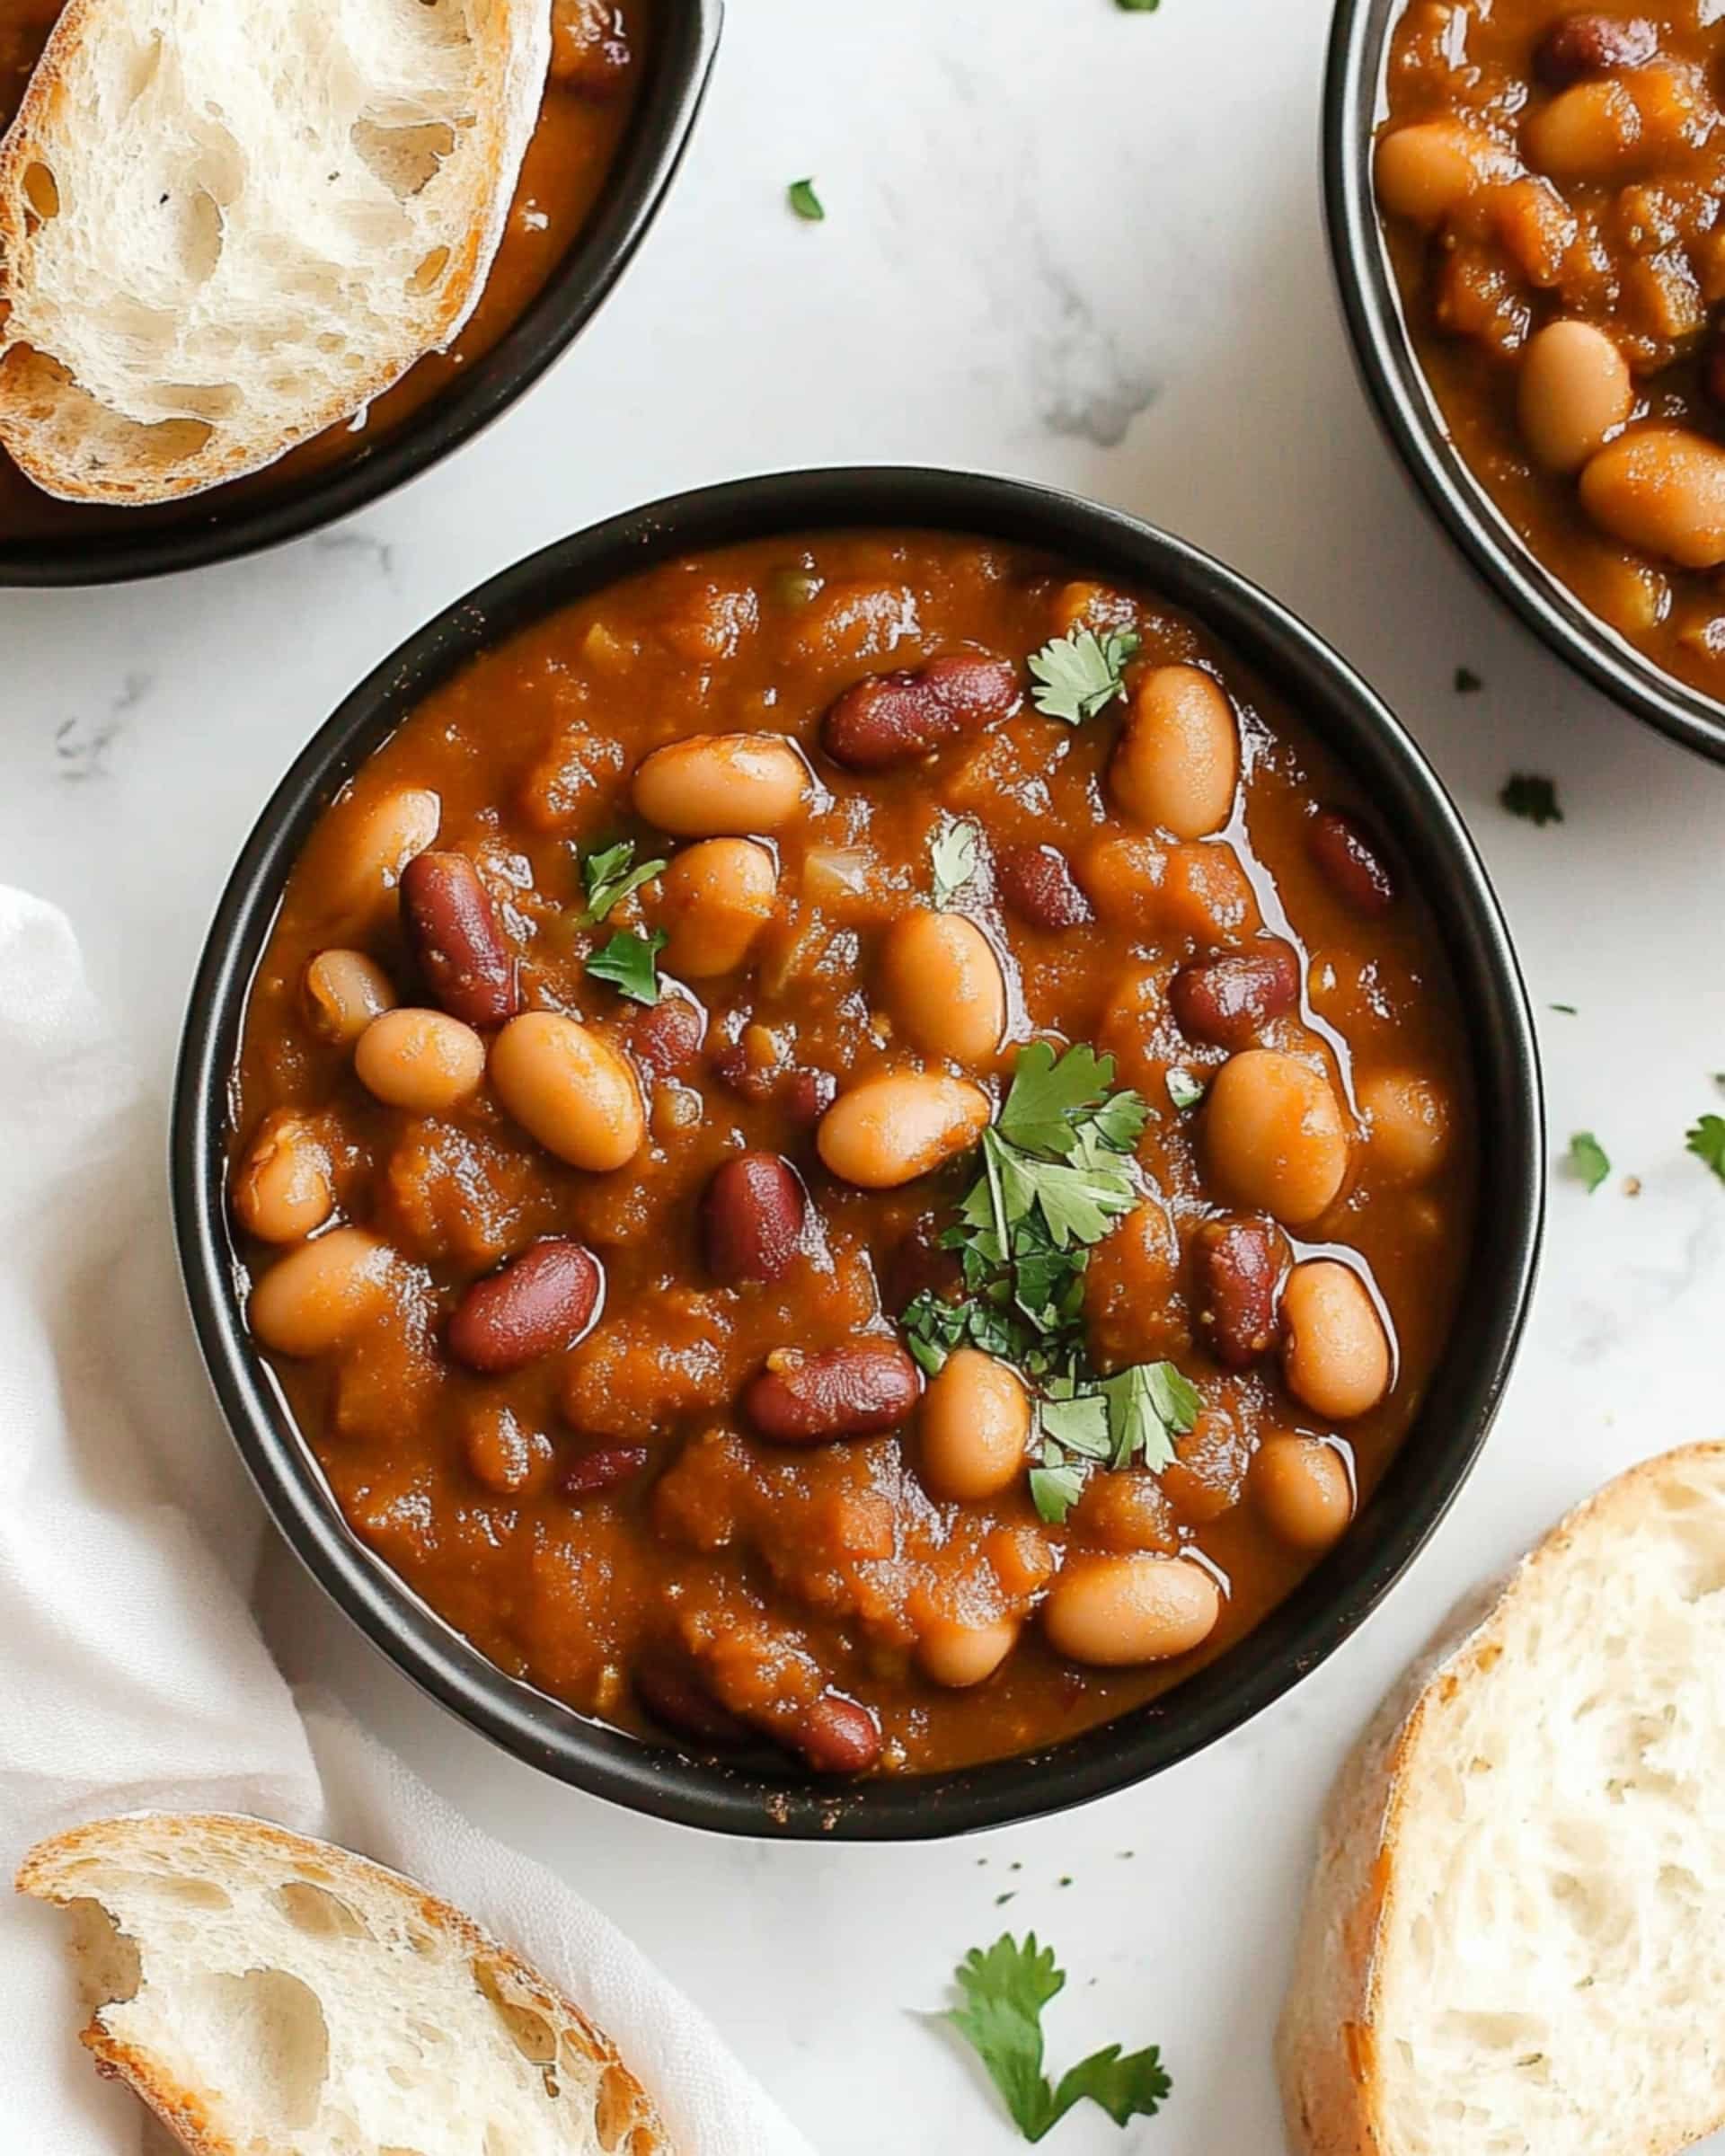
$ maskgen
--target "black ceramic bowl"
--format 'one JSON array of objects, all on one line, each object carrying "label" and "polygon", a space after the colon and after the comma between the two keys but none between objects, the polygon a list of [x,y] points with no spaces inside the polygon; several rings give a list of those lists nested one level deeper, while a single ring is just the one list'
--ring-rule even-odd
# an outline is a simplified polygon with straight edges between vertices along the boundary
[{"label": "black ceramic bowl", "polygon": [[1384,111],[1384,78],[1390,41],[1409,0],[1338,0],[1331,32],[1323,111],[1323,155],[1326,213],[1333,265],[1358,366],[1385,430],[1438,517],[1485,581],[1549,647],[1617,703],[1693,750],[1725,762],[1725,707],[1662,670],[1587,607],[1533,554],[1467,466],[1451,440],[1414,349],[1375,207],[1371,172],[1374,132]]},{"label": "black ceramic bowl", "polygon": [[171,507],[118,512],[98,528],[70,522],[64,536],[0,538],[0,587],[68,587],[117,583],[239,558],[344,518],[423,473],[495,420],[549,368],[594,314],[630,261],[666,195],[689,139],[717,51],[723,0],[661,0],[649,57],[649,75],[599,196],[582,228],[540,292],[497,342],[436,397],[376,443],[329,469],[234,499],[223,492]]},{"label": "black ceramic bowl", "polygon": [[[179,1245],[197,1331],[229,1424],[275,1520],[311,1570],[375,1643],[431,1695],[515,1754],[566,1780],[643,1811],[727,1833],[871,1839],[931,1837],[1030,1817],[1133,1784],[1202,1749],[1278,1698],[1358,1626],[1430,1534],[1471,1468],[1491,1424],[1522,1326],[1539,1242],[1544,1185],[1542,1109],[1534,1028],[1504,923],[1473,845],[1444,791],[1393,716],[1328,647],[1267,596],[1189,545],[1126,517],[1026,483],[923,470],[863,469],[756,478],[655,504],[555,544],[485,584],[411,639],[350,695],[303,753],[263,812],[224,894],[193,990],[176,1090],[172,1169]],[[1357,776],[1432,906],[1469,1018],[1486,1194],[1453,1339],[1416,1422],[1384,1481],[1347,1535],[1295,1594],[1247,1637],[1168,1695],[1053,1749],[961,1772],[838,1787],[692,1762],[599,1725],[500,1672],[430,1612],[349,1533],[244,1327],[225,1199],[226,1108],[247,994],[288,873],[314,822],[340,786],[434,687],[476,654],[548,612],[666,557],[778,533],[871,526],[949,529],[1026,543],[1128,580],[1185,607],[1272,684]]]}]

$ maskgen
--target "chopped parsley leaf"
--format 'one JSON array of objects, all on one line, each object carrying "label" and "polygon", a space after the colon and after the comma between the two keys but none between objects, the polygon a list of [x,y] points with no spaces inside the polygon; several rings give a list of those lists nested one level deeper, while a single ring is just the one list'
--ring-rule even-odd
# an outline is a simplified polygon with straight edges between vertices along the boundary
[{"label": "chopped parsley leaf", "polygon": [[1063,638],[1055,639],[1029,658],[1028,667],[1035,683],[1031,697],[1037,711],[1075,726],[1096,716],[1124,692],[1124,670],[1142,642],[1136,631],[1113,631],[1101,640],[1088,627],[1080,627]]},{"label": "chopped parsley leaf", "polygon": [[1465,666],[1457,666],[1455,670],[1453,685],[1455,693],[1460,694],[1473,694],[1482,691],[1484,685],[1482,679],[1476,672]]},{"label": "chopped parsley leaf", "polygon": [[972,818],[946,823],[931,841],[930,851],[933,902],[937,909],[944,909],[974,878],[979,861],[979,827]]},{"label": "chopped parsley leaf", "polygon": [[668,864],[665,859],[656,859],[631,867],[635,849],[634,841],[624,841],[611,846],[589,852],[580,862],[580,872],[588,904],[582,923],[589,926],[601,923],[622,899],[661,873]]},{"label": "chopped parsley leaf", "polygon": [[1203,1097],[1206,1088],[1185,1069],[1176,1066],[1167,1072],[1165,1081],[1168,1094],[1176,1109],[1183,1110],[1194,1107]]},{"label": "chopped parsley leaf", "polygon": [[628,931],[615,932],[586,962],[588,975],[615,985],[624,996],[650,1007],[658,1004],[664,990],[657,970],[657,955],[669,939],[665,930],[656,930],[645,937]]},{"label": "chopped parsley leaf", "polygon": [[1548,1006],[1554,1012],[1570,1015],[1578,1015],[1577,1006],[1565,1003],[1553,1003]]},{"label": "chopped parsley leaf", "polygon": [[1725,1181],[1725,1118],[1716,1114],[1705,1114],[1686,1132],[1685,1149],[1699,1159],[1721,1181]]},{"label": "chopped parsley leaf", "polygon": [[1158,11],[1162,0],[1115,0],[1115,6],[1121,12],[1137,12],[1153,13]]},{"label": "chopped parsley leaf", "polygon": [[1596,1191],[1610,1174],[1611,1165],[1609,1158],[1592,1132],[1578,1132],[1571,1136],[1568,1157],[1571,1171],[1583,1183],[1589,1193]]},{"label": "chopped parsley leaf", "polygon": [[815,222],[824,221],[826,215],[824,207],[815,190],[812,178],[803,178],[791,183],[786,190],[789,206],[797,217],[805,221]]},{"label": "chopped parsley leaf", "polygon": [[1544,775],[1517,773],[1511,774],[1499,792],[1499,804],[1510,814],[1540,826],[1564,820],[1554,782]]},{"label": "chopped parsley leaf", "polygon": [[987,1949],[973,1949],[954,1973],[963,2002],[947,2017],[978,2055],[1022,2136],[1031,2143],[1039,2142],[1076,2103],[1088,2099],[1122,2127],[1136,2116],[1153,2116],[1170,2094],[1172,2084],[1154,2046],[1127,2055],[1114,2044],[1086,2057],[1051,2085],[1044,2071],[1043,2008],[1064,1989],[1066,1975],[1056,1966],[1053,1949],[1039,1947],[1033,1931],[1021,1943],[1006,1933]]}]

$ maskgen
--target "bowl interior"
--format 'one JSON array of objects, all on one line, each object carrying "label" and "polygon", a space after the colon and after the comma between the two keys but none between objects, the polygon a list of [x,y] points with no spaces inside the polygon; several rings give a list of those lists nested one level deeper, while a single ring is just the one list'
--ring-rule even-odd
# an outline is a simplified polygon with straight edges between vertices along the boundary
[{"label": "bowl interior", "polygon": [[65,536],[0,538],[0,587],[70,587],[119,582],[234,559],[297,536],[355,512],[429,468],[497,418],[553,362],[589,320],[622,273],[651,222],[682,158],[711,73],[722,19],[722,0],[661,0],[644,86],[592,213],[541,290],[504,333],[461,377],[387,434],[332,467],[235,499],[223,495],[119,513],[111,527],[68,529]]},{"label": "bowl interior", "polygon": [[[756,1835],[924,1838],[1028,1817],[1130,1784],[1199,1750],[1258,1711],[1322,1660],[1371,1611],[1439,1520],[1483,1443],[1519,1336],[1536,1256],[1544,1192],[1543,1135],[1535,1032],[1505,926],[1473,847],[1446,794],[1393,717],[1314,634],[1256,589],[1182,543],[1117,514],[1026,484],[941,473],[866,469],[748,480],[652,506],[558,543],[494,579],[416,635],[355,691],[309,745],[264,811],[222,899],[194,989],[174,1103],[173,1174],[178,1236],[195,1321],[226,1415],[278,1524],[315,1575],[378,1645],[434,1697],[518,1755],[563,1779],[638,1808],[696,1825]],[[1481,1187],[1489,1192],[1450,1346],[1411,1431],[1348,1536],[1262,1624],[1171,1693],[1053,1749],[958,1772],[834,1788],[686,1760],[605,1727],[499,1671],[432,1613],[348,1532],[244,1328],[225,1200],[225,1117],[246,996],[288,872],[314,822],[344,781],[435,685],[466,659],[543,614],[667,556],[779,532],[866,525],[940,528],[1021,542],[1142,584],[1197,616],[1269,682],[1358,777],[1427,897],[1466,1010],[1481,1126]]]},{"label": "bowl interior", "polygon": [[1480,574],[1543,641],[1615,702],[1691,749],[1725,762],[1725,708],[1663,671],[1588,608],[1530,551],[1457,452],[1420,367],[1375,208],[1371,170],[1374,133],[1385,110],[1384,84],[1389,45],[1409,0],[1338,0],[1331,35],[1323,118],[1326,212],[1333,264],[1357,362],[1384,427],[1438,517]]}]

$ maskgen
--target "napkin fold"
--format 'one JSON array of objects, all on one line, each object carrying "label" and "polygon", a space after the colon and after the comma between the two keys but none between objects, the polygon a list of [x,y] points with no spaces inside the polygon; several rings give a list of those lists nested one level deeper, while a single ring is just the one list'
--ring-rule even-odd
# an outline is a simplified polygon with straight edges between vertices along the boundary
[{"label": "napkin fold", "polygon": [[[143,1807],[248,1811],[349,1844],[421,1880],[524,1954],[606,2029],[654,2096],[684,2156],[813,2156],[699,2014],[605,1918],[559,1879],[482,1834],[324,1699],[291,1692],[270,1657],[248,1604],[265,1523],[234,1450],[218,1427],[190,1342],[168,1228],[163,1126],[90,993],[70,926],[56,909],[0,885],[0,1866],[8,1878],[32,1841],[89,1818]],[[48,2156],[134,2156],[146,2143],[142,2107],[94,2075],[75,2036],[81,2023],[57,1913],[5,1893],[0,1880],[0,2143]]]}]

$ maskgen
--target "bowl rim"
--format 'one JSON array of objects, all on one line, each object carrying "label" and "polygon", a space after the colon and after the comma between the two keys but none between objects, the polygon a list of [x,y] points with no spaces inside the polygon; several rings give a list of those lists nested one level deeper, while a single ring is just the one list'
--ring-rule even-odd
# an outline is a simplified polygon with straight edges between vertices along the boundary
[{"label": "bowl rim", "polygon": [[1455,447],[1414,349],[1374,205],[1370,165],[1390,35],[1411,0],[1337,0],[1331,25],[1322,100],[1322,163],[1324,213],[1331,264],[1356,367],[1382,427],[1433,513],[1489,588],[1544,644],[1616,703],[1696,754],[1725,763],[1725,706],[1668,674],[1590,610],[1536,557],[1515,531]]},{"label": "bowl rim", "polygon": [[[1205,1748],[1270,1704],[1350,1635],[1404,1570],[1446,1513],[1485,1441],[1523,1329],[1541,1241],[1545,1172],[1542,1086],[1532,1013],[1499,906],[1455,806],[1399,721],[1329,646],[1278,603],[1187,543],[1113,509],[1024,482],[930,468],[861,467],[762,475],[668,498],[573,535],[515,564],[439,613],[361,682],[312,738],[263,808],[222,895],[196,976],[176,1078],[171,1166],[176,1237],[195,1330],[226,1420],[274,1521],[308,1568],[372,1641],[426,1692],[518,1757],[586,1790],[681,1824],[764,1838],[920,1840],[1021,1821],[1127,1788]],[[1480,1115],[1482,1206],[1450,1349],[1398,1454],[1351,1532],[1287,1599],[1228,1651],[1160,1699],[1050,1748],[969,1769],[831,1787],[692,1761],[606,1728],[502,1673],[429,1611],[345,1526],[243,1328],[240,1267],[226,1228],[224,1129],[243,1012],[287,875],[316,815],[368,753],[464,660],[571,600],[663,559],[750,537],[880,526],[968,534],[1024,543],[1137,582],[1186,610],[1272,686],[1358,777],[1421,887],[1473,1024],[1469,1041]]]},{"label": "bowl rim", "polygon": [[688,147],[712,71],[723,23],[723,0],[660,0],[646,84],[587,221],[532,300],[470,368],[371,447],[260,497],[229,515],[219,509],[199,516],[198,496],[183,504],[183,517],[132,533],[125,528],[52,537],[0,538],[0,588],[63,588],[117,585],[238,560],[346,519],[422,475],[500,418],[547,372],[591,320],[624,271],[661,208]]}]

